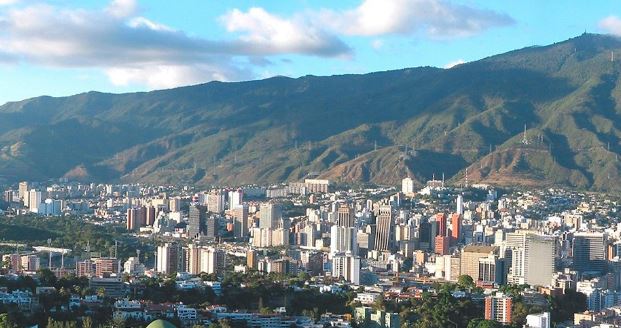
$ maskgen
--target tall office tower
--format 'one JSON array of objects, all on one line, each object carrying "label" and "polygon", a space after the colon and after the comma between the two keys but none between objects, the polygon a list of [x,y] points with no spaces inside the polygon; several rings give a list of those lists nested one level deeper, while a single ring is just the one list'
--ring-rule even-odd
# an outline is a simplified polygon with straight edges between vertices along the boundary
[{"label": "tall office tower", "polygon": [[510,324],[512,320],[512,298],[501,293],[498,293],[494,296],[489,296],[485,298],[485,320],[493,320],[503,324]]},{"label": "tall office tower", "polygon": [[40,206],[42,202],[42,192],[34,189],[33,189],[29,191],[28,196],[29,202],[28,200],[29,208],[30,212],[37,213],[38,213],[38,209]]},{"label": "tall office tower", "polygon": [[166,243],[163,245],[157,247],[156,267],[156,271],[160,273],[167,274],[178,272],[181,258],[179,249],[179,245],[175,243]]},{"label": "tall office tower", "polygon": [[523,261],[525,268],[524,273],[525,279],[525,283],[534,286],[545,286],[549,285],[555,272],[555,261],[557,249],[557,240],[555,236],[550,236],[531,234],[527,234],[525,238],[524,257]]},{"label": "tall office tower", "polygon": [[484,283],[501,285],[505,283],[505,277],[506,279],[504,260],[499,258],[497,254],[492,254],[487,257],[479,258],[479,281],[482,281]]},{"label": "tall office tower", "polygon": [[247,262],[246,266],[250,269],[257,269],[258,261],[258,255],[256,251],[252,249],[249,249],[246,253]]},{"label": "tall office tower", "polygon": [[434,242],[435,236],[434,234],[432,237],[431,224],[425,217],[419,224],[418,228],[419,244],[419,248],[428,250],[432,248]]},{"label": "tall office tower", "polygon": [[437,213],[435,217],[437,224],[437,229],[438,227],[437,234],[439,236],[446,236],[447,234],[447,218],[445,213]]},{"label": "tall office tower", "polygon": [[260,212],[259,227],[261,228],[276,229],[279,225],[282,218],[282,208],[280,204],[272,203],[263,203],[260,207]]},{"label": "tall office tower", "polygon": [[447,255],[449,254],[450,244],[450,237],[446,236],[441,236],[439,235],[435,237],[434,242],[434,252],[439,255]]},{"label": "tall office tower", "polygon": [[414,194],[414,180],[409,177],[405,177],[407,178],[402,179],[402,193],[409,195]]},{"label": "tall office tower", "polygon": [[19,182],[18,193],[19,193],[18,196],[20,200],[24,202],[24,206],[29,207],[28,200],[28,196],[29,186],[28,182],[23,181],[25,182]]},{"label": "tall office tower", "polygon": [[139,228],[145,226],[146,222],[147,211],[145,206],[141,206],[136,209],[136,222],[138,226],[136,227]]},{"label": "tall office tower", "polygon": [[189,208],[189,214],[188,223],[186,229],[188,238],[196,238],[205,231],[205,227],[207,216],[207,208],[202,205],[191,205]]},{"label": "tall office tower", "polygon": [[145,222],[147,226],[151,226],[154,224],[156,217],[156,209],[154,206],[150,205],[151,206],[146,207],[146,222]]},{"label": "tall office tower", "polygon": [[222,191],[218,190],[217,191],[213,191],[208,194],[207,195],[207,203],[208,211],[214,213],[220,213],[224,212],[225,206],[225,195]]},{"label": "tall office tower", "polygon": [[462,250],[461,255],[461,275],[468,275],[473,278],[474,281],[480,280],[479,273],[479,259],[487,257],[491,255],[496,255],[498,251],[498,248],[493,246],[475,245],[468,245]]},{"label": "tall office tower", "polygon": [[241,189],[236,189],[238,190],[231,191],[228,193],[229,203],[229,209],[234,209],[237,207],[242,205],[243,201],[243,190]]},{"label": "tall office tower", "polygon": [[177,197],[175,198],[171,198],[168,205],[170,212],[180,212],[181,208],[181,199]]},{"label": "tall office tower", "polygon": [[345,254],[341,253],[334,256],[332,260],[332,277],[341,277],[353,284],[357,285],[360,284],[360,258],[352,255],[353,254]]},{"label": "tall office tower", "polygon": [[453,213],[451,216],[451,244],[455,245],[459,243],[461,240],[461,215],[458,213]]},{"label": "tall office tower", "polygon": [[128,231],[133,231],[137,229],[138,225],[136,221],[137,220],[136,209],[134,208],[129,208],[128,210],[127,208],[126,221],[126,227]]},{"label": "tall office tower", "polygon": [[337,225],[343,227],[354,227],[355,218],[354,214],[354,210],[347,204],[340,204],[337,210]]},{"label": "tall office tower", "polygon": [[205,229],[204,234],[206,238],[210,239],[214,239],[218,237],[219,233],[219,217],[215,215],[210,215],[206,220]]},{"label": "tall office tower", "polygon": [[201,261],[200,263],[201,258],[200,254],[201,248],[194,244],[189,244],[184,250],[186,253],[186,267],[185,269],[188,273],[196,275],[200,273],[201,265]]},{"label": "tall office tower", "polygon": [[344,253],[348,252],[353,255],[357,255],[358,251],[357,238],[356,229],[352,227],[345,227],[334,225],[331,228],[330,236],[331,240],[330,244],[331,254]]},{"label": "tall office tower", "polygon": [[510,257],[506,256],[506,260],[511,262],[510,272],[508,278],[508,283],[519,284],[524,284],[545,286],[549,284],[555,271],[555,262],[557,250],[557,240],[555,236],[550,236],[540,235],[533,233],[508,233],[505,243]]},{"label": "tall office tower", "polygon": [[375,250],[380,251],[390,251],[392,244],[393,227],[392,212],[392,207],[389,205],[383,205],[379,207],[378,215],[376,221],[376,229],[375,246]]},{"label": "tall office tower", "polygon": [[210,274],[218,274],[223,272],[225,267],[225,253],[223,250],[212,247],[207,248],[202,248],[200,252],[201,256],[200,264],[201,266],[201,271]]},{"label": "tall office tower", "polygon": [[248,204],[241,204],[243,205],[238,205],[231,210],[231,215],[234,221],[234,227],[233,231],[234,233],[234,237],[239,240],[243,240],[247,238],[249,233],[248,222]]},{"label": "tall office tower", "polygon": [[464,214],[464,206],[463,197],[461,194],[457,196],[456,203],[456,213],[462,215]]},{"label": "tall office tower", "polygon": [[575,233],[573,241],[573,257],[574,269],[580,273],[589,272],[602,272],[605,268],[606,264],[605,255],[605,235],[602,233],[596,233]]}]

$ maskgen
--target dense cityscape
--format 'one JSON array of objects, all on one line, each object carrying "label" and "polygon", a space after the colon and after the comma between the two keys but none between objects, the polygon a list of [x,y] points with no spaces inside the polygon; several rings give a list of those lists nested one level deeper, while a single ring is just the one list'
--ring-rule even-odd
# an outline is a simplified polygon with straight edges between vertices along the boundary
[{"label": "dense cityscape", "polygon": [[0,328],[621,328],[621,8],[619,0],[577,1],[401,0],[220,0],[0,0]]},{"label": "dense cityscape", "polygon": [[404,178],[400,187],[346,186],[315,178],[283,185],[226,187],[201,190],[190,187],[74,183],[65,179],[47,183],[24,182],[5,188],[2,205],[2,275],[0,279],[3,324],[8,327],[46,324],[50,327],[143,327],[152,322],[187,327],[382,327],[614,327],[621,311],[621,248],[618,198],[604,194],[548,189],[499,189],[486,185],[447,186],[442,180],[430,180],[421,189],[409,178]]}]

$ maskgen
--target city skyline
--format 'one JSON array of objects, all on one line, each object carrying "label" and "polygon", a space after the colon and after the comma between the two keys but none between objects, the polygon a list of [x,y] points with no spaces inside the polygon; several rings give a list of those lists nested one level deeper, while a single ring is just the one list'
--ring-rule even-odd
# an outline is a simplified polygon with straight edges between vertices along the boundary
[{"label": "city skyline", "polygon": [[292,76],[361,73],[419,66],[446,67],[533,45],[543,45],[576,36],[584,32],[619,34],[621,29],[620,13],[611,0],[593,6],[584,1],[567,5],[560,2],[541,3],[532,1],[513,3],[496,3],[476,1],[402,0],[381,3],[376,0],[343,1],[336,3],[325,1],[256,2],[236,1],[223,3],[191,1],[172,7],[161,1],[116,0],[112,1],[44,1],[2,0],[0,4],[0,23],[4,30],[0,37],[0,72],[4,77],[0,82],[3,92],[0,103],[42,95],[63,96],[92,90],[117,93],[167,88],[216,80],[231,81],[259,79],[279,75]]}]

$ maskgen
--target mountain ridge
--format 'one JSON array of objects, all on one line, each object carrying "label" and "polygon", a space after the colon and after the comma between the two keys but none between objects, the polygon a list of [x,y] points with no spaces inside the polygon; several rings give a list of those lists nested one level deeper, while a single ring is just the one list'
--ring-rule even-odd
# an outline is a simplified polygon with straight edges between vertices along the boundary
[{"label": "mountain ridge", "polygon": [[[216,184],[268,183],[297,180],[314,171],[335,181],[395,184],[407,174],[419,183],[443,173],[454,182],[462,182],[467,167],[470,181],[505,184],[554,185],[593,190],[619,190],[614,181],[619,175],[618,155],[621,149],[621,87],[618,62],[610,62],[610,51],[621,50],[621,40],[612,36],[584,34],[575,38],[545,46],[523,48],[446,69],[427,67],[407,68],[359,75],[307,76],[296,78],[281,77],[232,83],[214,82],[165,90],[122,94],[89,92],[67,97],[37,97],[0,106],[0,180],[45,179],[65,176],[83,180],[211,185]],[[525,132],[528,143],[521,143]]]}]

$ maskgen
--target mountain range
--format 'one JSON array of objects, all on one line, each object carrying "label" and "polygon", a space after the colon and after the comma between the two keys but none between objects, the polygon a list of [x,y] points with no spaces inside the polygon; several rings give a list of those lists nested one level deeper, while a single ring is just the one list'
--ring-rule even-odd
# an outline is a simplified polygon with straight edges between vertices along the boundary
[{"label": "mountain range", "polygon": [[276,77],[255,81],[228,83],[218,82],[158,91],[122,94],[90,92],[68,97],[39,97],[0,106],[0,181],[41,180],[63,177],[92,181],[117,181],[165,184],[230,185],[295,181],[315,174],[339,182],[369,182],[386,185],[399,183],[404,176],[411,176],[418,184],[443,175],[452,183],[487,183],[503,185],[554,186],[603,191],[619,191],[621,140],[621,62],[614,60],[613,54],[621,55],[621,39],[606,35],[584,34],[574,38],[550,45],[524,48],[446,69],[422,67],[357,75],[286,77]]}]

